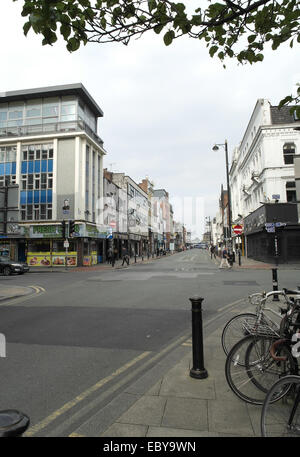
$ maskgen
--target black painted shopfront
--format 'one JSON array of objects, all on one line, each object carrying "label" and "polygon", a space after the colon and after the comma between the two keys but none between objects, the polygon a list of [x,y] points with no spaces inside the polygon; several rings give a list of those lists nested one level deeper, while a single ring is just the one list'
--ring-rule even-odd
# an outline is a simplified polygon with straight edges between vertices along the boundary
[{"label": "black painted shopfront", "polygon": [[[244,220],[246,243],[246,253],[247,257],[264,262],[272,263],[276,261],[275,238],[277,239],[278,263],[285,263],[300,262],[300,226],[298,222],[297,204],[293,203],[266,203],[248,216]],[[266,224],[271,231],[267,232]],[[270,229],[272,223],[274,229]]]}]

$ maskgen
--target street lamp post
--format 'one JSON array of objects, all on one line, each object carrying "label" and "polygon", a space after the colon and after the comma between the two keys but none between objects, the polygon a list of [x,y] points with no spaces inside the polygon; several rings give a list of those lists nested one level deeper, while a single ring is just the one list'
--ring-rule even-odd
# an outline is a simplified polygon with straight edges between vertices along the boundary
[{"label": "street lamp post", "polygon": [[219,146],[223,146],[225,148],[226,168],[227,187],[228,203],[228,216],[229,234],[230,244],[229,249],[232,250],[232,227],[231,206],[231,196],[229,182],[229,175],[228,154],[228,146],[226,138],[224,144],[215,144],[212,149],[213,151],[217,151],[219,150]]}]

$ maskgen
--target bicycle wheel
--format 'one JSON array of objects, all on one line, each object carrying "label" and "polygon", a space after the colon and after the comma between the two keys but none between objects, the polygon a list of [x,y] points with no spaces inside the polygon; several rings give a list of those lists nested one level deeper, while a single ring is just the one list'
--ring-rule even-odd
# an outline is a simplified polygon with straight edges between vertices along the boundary
[{"label": "bicycle wheel", "polygon": [[260,337],[249,335],[242,339],[232,348],[227,357],[225,365],[225,373],[227,382],[230,388],[239,398],[248,403],[258,405],[262,405],[265,398],[266,394],[273,384],[279,377],[290,373],[294,368],[294,360],[289,352],[286,362],[277,362],[270,360],[269,353],[270,348],[274,340],[272,337]]},{"label": "bicycle wheel", "polygon": [[[276,348],[276,356],[283,356],[287,359],[284,361],[275,361],[272,357],[269,350],[270,349],[269,340],[264,338],[258,338],[255,344],[250,343],[245,355],[245,365],[247,373],[253,384],[261,391],[267,394],[271,386],[277,379],[290,374],[297,374],[297,362],[292,355],[289,345],[285,343]],[[278,399],[274,397],[274,402]]]},{"label": "bicycle wheel", "polygon": [[[299,408],[300,392],[300,376],[290,375],[280,379],[272,386],[267,395],[263,404],[261,419],[261,435],[265,437],[300,437],[300,412]],[[278,394],[283,392],[285,396],[281,395],[281,400],[274,402],[274,397],[278,396]]]},{"label": "bicycle wheel", "polygon": [[233,346],[244,337],[249,333],[244,329],[243,325],[246,319],[257,319],[257,315],[254,313],[242,313],[231,318],[226,324],[223,329],[221,337],[222,348],[227,356]]}]

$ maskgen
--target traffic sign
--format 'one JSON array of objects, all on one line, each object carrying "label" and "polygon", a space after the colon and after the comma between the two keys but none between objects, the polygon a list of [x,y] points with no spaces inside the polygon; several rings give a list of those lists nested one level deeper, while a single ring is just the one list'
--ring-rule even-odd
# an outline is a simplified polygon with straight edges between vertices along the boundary
[{"label": "traffic sign", "polygon": [[237,225],[233,225],[232,228],[234,233],[238,235],[242,234],[243,232],[243,226],[238,224]]},{"label": "traffic sign", "polygon": [[269,227],[266,227],[266,231],[269,233],[275,233],[275,226],[271,227],[273,226]]}]

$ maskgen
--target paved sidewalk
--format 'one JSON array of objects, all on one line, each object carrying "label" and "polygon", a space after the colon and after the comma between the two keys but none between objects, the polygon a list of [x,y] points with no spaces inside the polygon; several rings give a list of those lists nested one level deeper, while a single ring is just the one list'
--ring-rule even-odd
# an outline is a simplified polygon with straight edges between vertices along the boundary
[{"label": "paved sidewalk", "polygon": [[[140,389],[141,382],[129,388],[127,392],[135,400],[133,404],[117,418],[104,430],[99,429],[92,423],[94,419],[81,426],[76,436],[129,437],[247,437],[255,437],[260,436],[260,422],[261,406],[254,406],[246,403],[237,398],[229,388],[225,378],[225,355],[222,349],[220,339],[223,326],[204,338],[204,364],[209,376],[205,379],[195,379],[190,376],[190,369],[193,364],[192,347],[180,361],[168,371],[149,389],[142,396]],[[183,344],[191,346],[191,342],[187,341]],[[118,399],[114,399],[115,403],[118,403]]]}]

